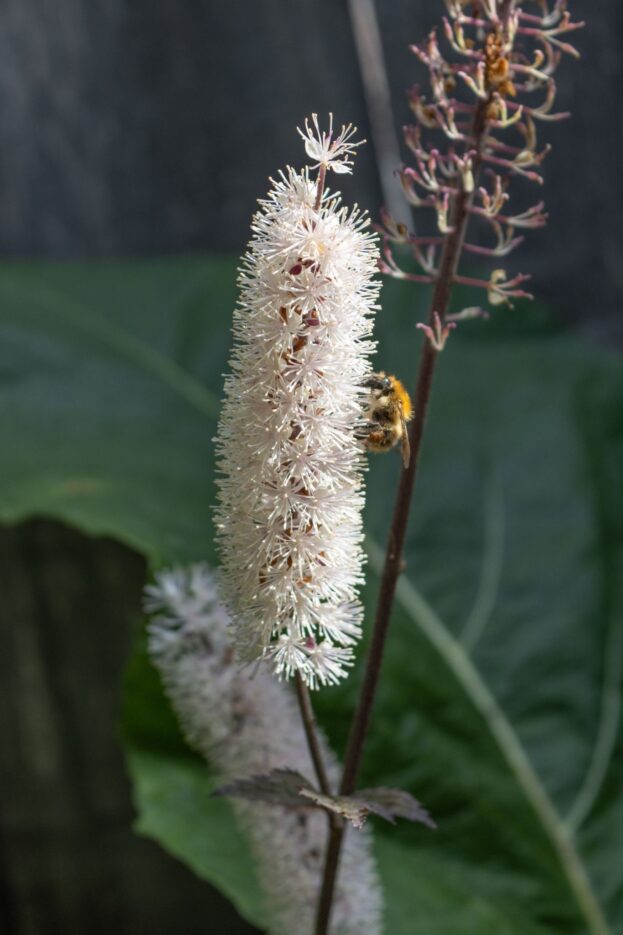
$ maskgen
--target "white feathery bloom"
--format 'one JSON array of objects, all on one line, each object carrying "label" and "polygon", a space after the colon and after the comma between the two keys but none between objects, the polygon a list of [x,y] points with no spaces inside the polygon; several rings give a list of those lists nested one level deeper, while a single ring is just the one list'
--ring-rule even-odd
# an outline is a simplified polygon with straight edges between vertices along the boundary
[{"label": "white feathery bloom", "polygon": [[312,127],[305,119],[305,132],[298,128],[298,132],[305,144],[305,151],[314,164],[310,168],[328,168],[339,174],[352,173],[352,159],[357,146],[361,145],[366,141],[350,142],[358,129],[351,124],[342,127],[338,136],[333,140],[333,115],[329,114],[329,132],[321,132],[316,114],[312,114]]},{"label": "white feathery bloom", "polygon": [[[157,614],[149,625],[149,650],[188,740],[208,761],[222,783],[287,767],[298,771],[312,780],[314,773],[296,703],[289,688],[279,683],[264,669],[252,675],[236,666],[228,634],[228,616],[218,599],[213,575],[205,565],[159,573],[155,585],[146,589],[146,609]],[[312,935],[327,835],[327,817],[318,809],[290,809],[233,798],[231,805],[249,840],[270,915],[272,935]],[[380,935],[382,898],[368,830],[347,829],[331,922],[331,935]],[[338,764],[321,736],[322,750],[332,782],[337,782]]]},{"label": "white feathery bloom", "polygon": [[299,173],[291,168],[276,181],[252,222],[253,235],[240,272],[240,298],[233,322],[234,345],[217,438],[219,500],[215,518],[223,568],[222,593],[234,619],[233,638],[241,661],[269,657],[279,677],[299,673],[310,687],[334,683],[346,675],[361,628],[362,611],[356,590],[362,581],[363,454],[354,430],[361,419],[364,378],[370,373],[371,323],[379,288],[373,277],[379,252],[367,216],[341,206],[339,196],[323,192],[318,208],[316,186],[306,169]]}]

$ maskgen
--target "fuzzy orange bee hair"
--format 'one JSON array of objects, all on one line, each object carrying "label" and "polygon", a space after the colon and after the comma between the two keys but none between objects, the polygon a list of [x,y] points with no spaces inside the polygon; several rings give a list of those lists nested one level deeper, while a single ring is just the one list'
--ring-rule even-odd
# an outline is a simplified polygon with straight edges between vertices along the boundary
[{"label": "fuzzy orange bee hair", "polygon": [[401,405],[404,421],[407,422],[412,418],[413,412],[413,408],[411,398],[401,381],[393,375],[388,375],[387,379],[390,381],[393,390]]}]

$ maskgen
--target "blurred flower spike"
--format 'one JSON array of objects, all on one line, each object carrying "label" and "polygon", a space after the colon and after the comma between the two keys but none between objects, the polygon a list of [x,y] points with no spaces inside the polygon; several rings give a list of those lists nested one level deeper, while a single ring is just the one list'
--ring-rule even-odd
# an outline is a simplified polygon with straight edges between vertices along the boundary
[{"label": "blurred flower spike", "polygon": [[[241,671],[235,661],[229,637],[230,620],[218,594],[215,576],[209,567],[202,564],[158,572],[154,583],[145,589],[145,610],[152,615],[148,630],[150,657],[160,673],[165,688],[189,744],[205,758],[221,783],[287,766],[307,776],[314,772],[298,711],[292,693],[268,672]],[[312,932],[326,832],[326,816],[317,809],[285,808],[233,798],[232,806],[238,823],[248,839],[269,912],[271,935]],[[348,935],[380,935],[382,896],[369,833],[348,829],[334,908],[332,931]],[[323,736],[318,738],[331,780],[335,782],[340,768]]]},{"label": "blurred flower spike", "polygon": [[339,195],[323,190],[326,167],[346,171],[353,150],[351,126],[343,128],[336,138],[319,132],[315,116],[312,130],[307,122],[306,150],[320,168],[315,181],[307,170],[282,173],[252,221],[253,236],[240,270],[240,303],[234,314],[234,345],[217,438],[219,500],[216,515],[222,566],[223,596],[233,617],[233,638],[241,662],[267,658],[280,678],[298,675],[312,688],[337,682],[347,674],[361,630],[362,609],[357,591],[363,579],[362,526],[364,456],[354,432],[362,413],[363,380],[370,373],[371,329],[380,284],[374,279],[378,258],[378,246],[365,215],[342,206]]},{"label": "blurred flower spike", "polygon": [[[516,231],[542,227],[547,222],[543,201],[517,213],[508,210],[509,184],[514,177],[542,185],[540,168],[551,147],[539,146],[537,124],[562,119],[570,115],[555,111],[556,87],[554,75],[564,54],[579,55],[566,38],[585,24],[572,22],[564,0],[533,0],[523,4],[514,0],[444,0],[448,15],[443,18],[442,43],[435,28],[423,43],[411,47],[428,72],[429,93],[414,85],[408,96],[416,124],[405,128],[405,140],[415,164],[401,167],[399,175],[405,197],[414,208],[430,210],[431,224],[419,236],[384,216],[382,231],[385,243],[382,271],[388,275],[431,284],[450,272],[453,282],[482,288],[493,305],[510,304],[510,299],[530,296],[520,288],[525,276],[509,276],[496,269],[490,279],[476,280],[461,276],[455,266],[443,266],[444,245],[459,216],[483,221],[493,235],[493,242],[464,242],[465,252],[494,258],[508,255],[524,240]],[[418,272],[404,271],[392,253],[401,244],[401,258],[407,249],[419,268]]]}]

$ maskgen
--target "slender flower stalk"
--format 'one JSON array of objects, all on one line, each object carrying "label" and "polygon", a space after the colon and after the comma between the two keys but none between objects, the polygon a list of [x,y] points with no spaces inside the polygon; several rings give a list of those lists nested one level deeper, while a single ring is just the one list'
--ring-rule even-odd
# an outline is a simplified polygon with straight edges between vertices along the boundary
[{"label": "slender flower stalk", "polygon": [[[421,350],[414,397],[414,417],[410,425],[411,460],[401,474],[389,536],[372,637],[359,702],[352,721],[339,793],[349,796],[355,789],[380,673],[397,581],[403,565],[403,548],[435,370],[454,324],[475,315],[473,307],[450,317],[448,312],[454,284],[459,282],[484,288],[491,305],[509,304],[512,298],[530,297],[522,288],[526,275],[508,276],[503,269],[495,268],[488,281],[468,279],[457,272],[463,250],[495,258],[508,255],[522,240],[516,231],[541,227],[547,222],[542,202],[514,214],[508,210],[509,182],[516,176],[541,184],[539,168],[549,148],[537,150],[537,122],[560,119],[567,115],[552,113],[556,92],[554,74],[563,53],[578,54],[562,37],[582,26],[571,22],[564,0],[533,0],[539,13],[525,13],[518,0],[444,0],[449,16],[443,20],[443,33],[454,57],[443,56],[436,29],[413,51],[429,72],[430,99],[416,85],[409,98],[418,125],[405,128],[405,139],[416,165],[400,169],[399,177],[408,203],[430,215],[434,230],[415,233],[385,214],[383,218],[384,252],[380,267],[387,275],[433,285],[428,323],[421,324],[425,339]],[[344,827],[331,828],[317,913],[316,935],[327,935],[344,831]],[[467,226],[472,219],[485,223],[494,235],[493,246],[466,243]],[[394,253],[407,250],[420,271],[404,271]],[[441,136],[442,142],[426,143],[426,134]]]},{"label": "slender flower stalk", "polygon": [[[230,618],[218,598],[213,573],[203,564],[189,568],[161,572],[146,590],[145,608],[154,615],[149,627],[149,651],[189,743],[205,757],[221,783],[268,772],[274,768],[286,767],[312,777],[313,767],[292,692],[266,671],[242,672],[236,664],[229,636]],[[288,808],[233,798],[233,810],[250,843],[260,882],[267,899],[272,935],[312,935],[316,898],[321,875],[323,846],[326,834],[326,817],[316,808]],[[368,831],[349,830],[344,848],[342,877],[335,898],[332,932],[336,935],[380,935],[381,894]],[[318,743],[330,777],[336,781],[339,767],[322,735]]]},{"label": "slender flower stalk", "polygon": [[290,168],[278,178],[252,221],[253,235],[239,275],[240,301],[234,315],[234,345],[217,439],[219,500],[216,515],[222,566],[222,592],[234,620],[233,638],[240,661],[267,658],[280,678],[299,675],[310,688],[337,682],[347,674],[361,630],[362,610],[357,591],[363,579],[362,524],[364,455],[354,433],[362,411],[362,384],[370,369],[369,357],[375,345],[369,338],[379,287],[374,278],[378,255],[375,235],[369,231],[369,219],[356,208],[349,210],[323,186],[328,171],[349,172],[355,147],[353,127],[343,127],[334,139],[332,123],[327,134],[320,131],[315,115],[300,133],[319,176],[315,182],[306,168],[301,173]]}]

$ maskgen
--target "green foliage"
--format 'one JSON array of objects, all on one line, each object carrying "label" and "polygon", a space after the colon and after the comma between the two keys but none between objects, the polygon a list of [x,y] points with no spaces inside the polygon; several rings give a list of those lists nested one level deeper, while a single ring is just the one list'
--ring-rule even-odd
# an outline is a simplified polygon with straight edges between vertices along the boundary
[{"label": "green foliage", "polygon": [[[522,331],[521,314],[500,310],[494,325],[467,323],[452,337],[440,363],[408,540],[407,569],[400,586],[362,784],[404,787],[426,805],[439,825],[437,832],[409,825],[386,830],[376,821],[377,853],[386,890],[388,935],[531,935],[540,932],[623,932],[623,886],[619,845],[623,837],[623,768],[620,717],[623,634],[623,380],[619,358],[539,326],[538,312]],[[214,557],[210,511],[213,494],[212,442],[236,284],[231,261],[199,259],[161,263],[4,266],[0,271],[0,374],[4,440],[0,518],[11,523],[36,514],[61,518],[91,533],[109,533],[143,551],[154,564]],[[249,860],[226,801],[208,797],[212,785],[207,769],[185,748],[141,646],[127,674],[125,732],[141,832],[150,835],[225,892],[247,918],[261,926],[265,918]],[[413,327],[427,299],[423,291],[390,285],[384,289],[378,366],[410,380],[420,339]],[[371,460],[367,516],[371,573],[366,598],[370,621],[399,462],[394,455]],[[338,751],[343,744],[361,667],[345,685],[316,695],[319,716]]]},{"label": "green foliage", "polygon": [[177,757],[154,753],[128,743],[127,750],[127,764],[134,783],[134,792],[139,814],[135,827],[137,831],[161,842],[168,852],[183,861],[195,872],[219,888],[236,906],[241,915],[262,927],[266,922],[261,896],[250,855],[232,817],[231,810],[223,799],[212,797],[214,787],[202,761],[182,755]]}]

